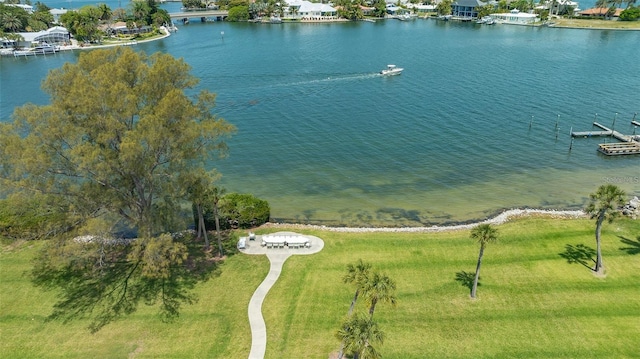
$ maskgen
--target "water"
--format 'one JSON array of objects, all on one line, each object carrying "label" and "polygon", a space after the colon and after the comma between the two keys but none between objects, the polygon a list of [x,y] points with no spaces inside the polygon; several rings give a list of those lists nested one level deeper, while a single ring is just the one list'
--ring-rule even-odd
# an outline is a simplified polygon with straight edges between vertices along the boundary
[{"label": "water", "polygon": [[[425,20],[406,22],[388,20],[369,23],[272,25],[192,22],[167,39],[136,46],[147,53],[162,51],[186,59],[202,87],[218,94],[216,112],[238,127],[238,133],[229,141],[230,157],[212,163],[224,176],[221,183],[230,191],[248,192],[270,201],[273,219],[328,224],[413,226],[477,220],[511,207],[578,208],[599,185],[609,182],[640,195],[640,157],[608,158],[597,153],[596,147],[604,139],[576,139],[570,152],[569,130],[589,130],[596,112],[600,123],[610,125],[616,116],[616,130],[632,133],[631,119],[640,109],[640,55],[639,32],[577,30],[507,26],[481,26],[474,24]],[[2,59],[0,73],[2,84],[0,118],[7,119],[13,108],[27,102],[46,103],[47,97],[37,88],[48,70],[77,59],[78,53],[66,53],[44,58]],[[406,69],[402,75],[386,78],[376,74],[390,62]]]}]

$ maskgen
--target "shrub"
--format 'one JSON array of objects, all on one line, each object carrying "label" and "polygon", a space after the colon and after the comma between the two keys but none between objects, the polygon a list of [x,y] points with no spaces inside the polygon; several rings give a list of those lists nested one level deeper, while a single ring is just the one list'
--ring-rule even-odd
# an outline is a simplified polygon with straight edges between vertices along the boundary
[{"label": "shrub", "polygon": [[226,20],[229,21],[245,21],[249,19],[249,15],[248,6],[236,6],[230,9],[229,8],[228,16]]},{"label": "shrub", "polygon": [[[259,226],[267,222],[270,217],[270,207],[267,201],[257,198],[251,194],[230,193],[221,198],[219,202],[219,213],[220,227],[222,230],[244,228],[243,229]],[[215,220],[213,208],[213,203],[205,203],[203,213],[207,230],[215,230]],[[194,208],[194,217],[197,228],[197,215]]]},{"label": "shrub", "polygon": [[630,7],[622,11],[619,18],[622,21],[635,21],[639,19],[640,19],[640,7],[636,7],[630,6]]}]

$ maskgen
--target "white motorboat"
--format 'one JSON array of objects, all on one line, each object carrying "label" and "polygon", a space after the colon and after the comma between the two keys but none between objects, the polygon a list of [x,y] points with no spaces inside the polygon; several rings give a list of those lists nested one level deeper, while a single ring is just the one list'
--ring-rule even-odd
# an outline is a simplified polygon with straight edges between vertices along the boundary
[{"label": "white motorboat", "polygon": [[404,69],[402,68],[400,68],[395,65],[389,64],[386,69],[382,70],[380,73],[381,75],[385,75],[389,76],[393,75],[397,75],[401,74]]}]

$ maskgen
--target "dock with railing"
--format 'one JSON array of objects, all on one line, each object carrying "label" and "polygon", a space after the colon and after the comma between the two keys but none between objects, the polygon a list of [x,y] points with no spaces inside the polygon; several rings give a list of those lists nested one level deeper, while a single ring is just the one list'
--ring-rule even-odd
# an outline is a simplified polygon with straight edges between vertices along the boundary
[{"label": "dock with railing", "polygon": [[631,121],[631,123],[634,127],[633,135],[627,135],[615,130],[614,127],[617,116],[617,112],[613,122],[611,129],[595,121],[593,122],[593,126],[598,128],[601,130],[587,131],[571,131],[572,140],[575,138],[606,137],[611,137],[621,142],[615,143],[607,143],[599,144],[598,151],[608,156],[627,155],[635,155],[640,154],[640,135],[636,135],[636,128],[640,127],[640,123],[636,120],[637,112]]}]

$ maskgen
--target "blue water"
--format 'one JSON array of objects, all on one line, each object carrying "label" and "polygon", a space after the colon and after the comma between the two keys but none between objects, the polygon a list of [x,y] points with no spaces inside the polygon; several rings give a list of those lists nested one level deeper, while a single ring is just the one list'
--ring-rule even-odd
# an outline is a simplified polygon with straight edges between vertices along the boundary
[{"label": "blue water", "polygon": [[[202,87],[218,94],[216,113],[238,127],[238,132],[229,142],[229,157],[211,164],[223,174],[222,184],[230,191],[250,192],[271,202],[273,219],[328,224],[405,226],[469,221],[489,216],[503,209],[515,207],[578,208],[601,183],[615,183],[632,193],[640,194],[640,157],[608,158],[597,153],[596,148],[604,139],[575,139],[570,152],[569,130],[589,130],[596,115],[597,120],[629,134],[634,130],[629,121],[640,108],[640,32],[553,29],[512,26],[480,26],[475,24],[421,20],[406,22],[390,20],[371,23],[309,24],[276,25],[191,22],[167,39],[136,46],[147,53],[162,51],[186,59]],[[3,58],[0,63],[1,95],[0,118],[7,119],[14,108],[27,102],[46,103],[47,99],[38,87],[48,70],[77,59],[78,53],[66,53],[44,58]],[[406,69],[401,76],[386,78],[376,73],[390,62]]]}]

